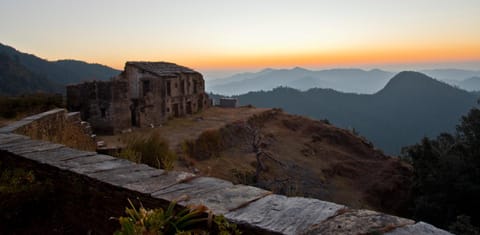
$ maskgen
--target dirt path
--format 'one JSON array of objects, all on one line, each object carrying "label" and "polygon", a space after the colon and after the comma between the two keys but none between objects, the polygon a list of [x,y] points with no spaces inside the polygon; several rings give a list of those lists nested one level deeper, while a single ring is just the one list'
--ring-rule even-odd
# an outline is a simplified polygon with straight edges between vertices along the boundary
[{"label": "dirt path", "polygon": [[[149,135],[156,131],[158,131],[162,137],[168,141],[172,149],[177,149],[184,140],[189,139],[196,139],[203,131],[210,129],[216,129],[221,127],[228,123],[240,120],[245,120],[254,115],[268,110],[270,109],[242,107],[236,108],[224,108],[212,107],[202,112],[189,116],[181,118],[172,119],[162,126],[154,128],[137,128],[133,129],[133,133],[144,135]],[[121,142],[122,136],[129,134],[119,134],[112,136],[99,136],[98,139],[104,141],[107,147],[122,147],[123,143]]]}]

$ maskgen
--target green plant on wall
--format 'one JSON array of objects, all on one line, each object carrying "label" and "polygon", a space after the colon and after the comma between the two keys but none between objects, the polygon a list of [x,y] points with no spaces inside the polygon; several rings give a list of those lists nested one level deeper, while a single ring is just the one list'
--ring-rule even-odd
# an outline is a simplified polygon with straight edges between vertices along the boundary
[{"label": "green plant on wall", "polygon": [[114,234],[119,235],[133,235],[156,234],[162,235],[171,234],[187,235],[194,234],[219,234],[224,235],[231,234],[240,235],[241,233],[237,228],[235,224],[231,224],[222,216],[213,217],[205,206],[189,206],[180,211],[176,210],[176,201],[171,202],[167,209],[160,208],[147,210],[142,205],[138,210],[129,199],[130,206],[125,209],[127,216],[119,218],[121,229]]}]

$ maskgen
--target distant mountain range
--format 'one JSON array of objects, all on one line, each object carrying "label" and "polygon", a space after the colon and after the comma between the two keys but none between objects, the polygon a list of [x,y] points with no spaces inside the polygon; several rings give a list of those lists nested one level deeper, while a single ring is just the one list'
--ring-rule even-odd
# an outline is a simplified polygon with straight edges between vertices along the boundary
[{"label": "distant mountain range", "polygon": [[431,69],[429,70],[421,70],[420,72],[437,79],[440,80],[448,82],[448,81],[457,82],[462,81],[471,77],[480,76],[480,70],[476,71],[471,70],[453,69]]},{"label": "distant mountain range", "polygon": [[479,76],[475,76],[475,77],[468,78],[464,80],[454,83],[453,84],[465,90],[470,91],[480,91],[480,78]]},{"label": "distant mountain range", "polygon": [[434,70],[422,70],[422,72],[432,77],[446,82],[452,85],[468,91],[480,91],[480,71],[465,70],[455,69],[436,69]]},{"label": "distant mountain range", "polygon": [[9,95],[18,95],[24,93],[29,93],[41,91],[46,92],[52,92],[65,93],[65,85],[73,83],[78,83],[87,80],[106,80],[113,76],[117,75],[120,71],[114,69],[100,64],[90,64],[82,61],[70,60],[48,61],[33,55],[20,52],[13,48],[0,43],[0,52],[2,66],[0,69],[0,94]]},{"label": "distant mountain range", "polygon": [[462,90],[417,72],[401,72],[393,77],[384,88],[373,94],[362,94],[344,93],[329,89],[316,88],[304,91],[284,87],[276,88],[271,91],[250,92],[244,95],[236,96],[242,104],[251,104],[258,107],[279,107],[290,113],[308,116],[317,119],[326,119],[338,126],[356,130],[361,135],[372,141],[375,145],[390,154],[399,154],[402,147],[418,142],[424,136],[433,137],[442,132],[453,131],[461,116],[467,113],[469,109],[475,105],[478,98],[476,94]]},{"label": "distant mountain range", "polygon": [[292,69],[266,69],[256,73],[245,73],[234,75],[228,78],[210,81],[207,82],[207,90],[215,93],[228,95],[241,94],[252,91],[269,90],[279,86],[285,86],[301,90],[307,90],[311,88],[331,88],[339,91],[359,93],[374,93],[383,87],[393,75],[393,73],[376,69],[367,71],[359,69],[337,69],[314,71],[297,67]]},{"label": "distant mountain range", "polygon": [[[352,69],[335,69],[323,70],[315,71],[297,67],[292,69],[265,69],[259,72],[253,73],[242,73],[221,79],[211,80],[207,82],[207,90],[213,93],[227,95],[235,95],[242,94],[253,91],[270,90],[279,86],[283,86],[293,88],[304,91],[313,88],[328,88],[343,92],[366,94],[372,94],[383,88],[394,74],[394,73],[377,69],[370,70]],[[476,71],[453,69],[434,69],[432,70],[421,70],[420,72],[424,73],[434,78],[469,91],[476,91],[480,90],[480,82],[470,81],[471,80],[480,77],[480,71]]]}]

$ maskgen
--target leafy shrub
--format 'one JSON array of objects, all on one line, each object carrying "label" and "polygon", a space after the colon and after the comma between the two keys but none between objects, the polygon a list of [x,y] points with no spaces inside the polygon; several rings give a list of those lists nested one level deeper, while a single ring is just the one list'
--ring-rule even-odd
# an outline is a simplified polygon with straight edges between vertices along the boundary
[{"label": "leafy shrub", "polygon": [[194,141],[188,140],[183,143],[183,149],[187,156],[200,160],[208,159],[214,157],[220,157],[220,154],[223,149],[223,143],[221,133],[217,130],[206,130]]}]

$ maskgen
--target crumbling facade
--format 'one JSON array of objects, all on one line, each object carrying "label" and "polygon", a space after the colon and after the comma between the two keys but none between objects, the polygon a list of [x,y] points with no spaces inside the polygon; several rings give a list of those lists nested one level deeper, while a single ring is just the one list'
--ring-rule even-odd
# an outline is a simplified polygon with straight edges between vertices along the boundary
[{"label": "crumbling facade", "polygon": [[70,111],[80,111],[83,120],[90,122],[95,131],[99,133],[115,133],[133,127],[146,127],[159,125],[171,118],[195,113],[209,107],[211,102],[204,90],[205,86],[203,77],[200,73],[188,68],[173,63],[161,62],[127,62],[123,72],[109,81],[96,81],[67,86],[67,106]]}]

